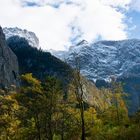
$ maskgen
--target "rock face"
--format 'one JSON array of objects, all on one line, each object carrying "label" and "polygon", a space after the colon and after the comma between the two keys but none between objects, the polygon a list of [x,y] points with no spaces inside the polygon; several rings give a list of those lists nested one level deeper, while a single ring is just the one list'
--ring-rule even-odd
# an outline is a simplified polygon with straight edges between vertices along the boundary
[{"label": "rock face", "polygon": [[29,45],[31,45],[33,47],[39,48],[39,40],[35,33],[34,33],[30,31],[25,30],[27,29],[21,29],[16,27],[14,28],[9,28],[5,27],[4,29],[3,27],[3,31],[6,37],[6,39],[8,39],[13,36],[18,36],[24,38],[28,41]]},{"label": "rock face", "polygon": [[4,33],[3,32],[1,26],[0,28],[0,88],[5,88],[11,86],[9,85],[14,85],[18,86],[18,61],[16,56],[8,46],[7,46]]}]

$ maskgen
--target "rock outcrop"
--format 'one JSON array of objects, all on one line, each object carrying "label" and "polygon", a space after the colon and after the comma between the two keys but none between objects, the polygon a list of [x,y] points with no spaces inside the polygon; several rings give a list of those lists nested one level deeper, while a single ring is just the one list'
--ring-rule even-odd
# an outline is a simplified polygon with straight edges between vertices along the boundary
[{"label": "rock outcrop", "polygon": [[18,86],[18,61],[16,56],[9,47],[8,47],[6,43],[5,36],[1,27],[0,28],[0,88],[5,88],[11,86],[9,85],[14,85]]}]

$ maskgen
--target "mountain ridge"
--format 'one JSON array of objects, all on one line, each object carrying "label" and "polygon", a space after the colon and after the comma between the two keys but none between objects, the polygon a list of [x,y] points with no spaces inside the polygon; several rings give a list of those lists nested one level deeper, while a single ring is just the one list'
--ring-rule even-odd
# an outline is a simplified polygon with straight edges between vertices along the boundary
[{"label": "mountain ridge", "polygon": [[[108,80],[108,76],[109,77],[113,75],[117,77],[121,77],[125,76],[127,77],[129,71],[130,76],[131,74],[131,66],[133,66],[128,64],[130,63],[134,65],[140,65],[140,57],[139,59],[140,51],[140,40],[136,39],[127,39],[129,40],[115,41],[99,41],[95,43],[88,44],[87,42],[82,44],[70,47],[71,48],[67,51],[60,52],[60,55],[58,50],[51,53],[62,60],[64,59],[63,57],[61,58],[61,56],[65,55],[65,60],[72,65],[72,57],[73,53],[76,53],[79,58],[80,56],[81,60],[82,61],[83,61],[81,65],[84,65],[84,63],[83,63],[86,58],[90,64],[90,66],[92,65],[92,69],[91,70],[93,74],[88,77],[90,80],[103,79]],[[87,68],[82,67],[80,71],[84,74],[83,75],[87,76],[90,70],[91,66],[88,72]],[[97,68],[100,68],[97,74]],[[103,74],[99,72],[104,71],[105,71]],[[134,77],[135,74],[136,73],[132,73]],[[135,64],[133,63],[134,61],[135,59]],[[93,79],[91,78],[89,77],[93,77]],[[87,56],[87,58],[84,57]],[[94,67],[95,65],[96,67],[96,68]],[[107,71],[104,70],[107,69]]]}]

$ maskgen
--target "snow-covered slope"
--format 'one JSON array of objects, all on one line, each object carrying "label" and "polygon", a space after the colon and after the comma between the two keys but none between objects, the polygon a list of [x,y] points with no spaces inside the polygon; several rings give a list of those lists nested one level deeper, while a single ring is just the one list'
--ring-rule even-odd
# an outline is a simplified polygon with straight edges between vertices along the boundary
[{"label": "snow-covered slope", "polygon": [[38,49],[39,45],[39,41],[38,37],[35,35],[36,34],[30,31],[28,31],[24,29],[16,28],[18,27],[13,28],[9,28],[5,27],[4,29],[3,27],[3,31],[6,37],[6,39],[7,39],[13,36],[17,36],[25,38],[29,43],[32,47],[37,47]]},{"label": "snow-covered slope", "polygon": [[88,79],[93,81],[97,79],[104,79],[108,80],[111,76],[121,77],[136,76],[140,76],[140,40],[134,39],[130,39],[132,40],[112,41],[100,41],[95,43],[89,44],[84,40],[79,43],[75,46],[69,48],[69,51],[65,52],[53,52],[53,54],[61,59],[66,60],[72,66],[74,66],[74,60],[75,62],[73,55],[75,54],[79,59],[80,64],[81,68],[81,73],[88,78]]}]

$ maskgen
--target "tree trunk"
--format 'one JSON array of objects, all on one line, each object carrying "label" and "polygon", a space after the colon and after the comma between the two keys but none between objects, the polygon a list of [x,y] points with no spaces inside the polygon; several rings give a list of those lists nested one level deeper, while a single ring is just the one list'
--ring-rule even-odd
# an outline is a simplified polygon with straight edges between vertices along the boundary
[{"label": "tree trunk", "polygon": [[39,122],[38,115],[36,115],[35,120],[35,124],[37,129],[38,135],[38,140],[41,140],[41,135]]},{"label": "tree trunk", "polygon": [[49,132],[49,140],[53,140],[53,136],[52,127],[52,115],[50,113],[48,125],[49,129],[48,128]]},{"label": "tree trunk", "polygon": [[85,140],[85,126],[84,113],[84,106],[82,102],[81,105],[81,125],[82,133],[81,140]]}]

